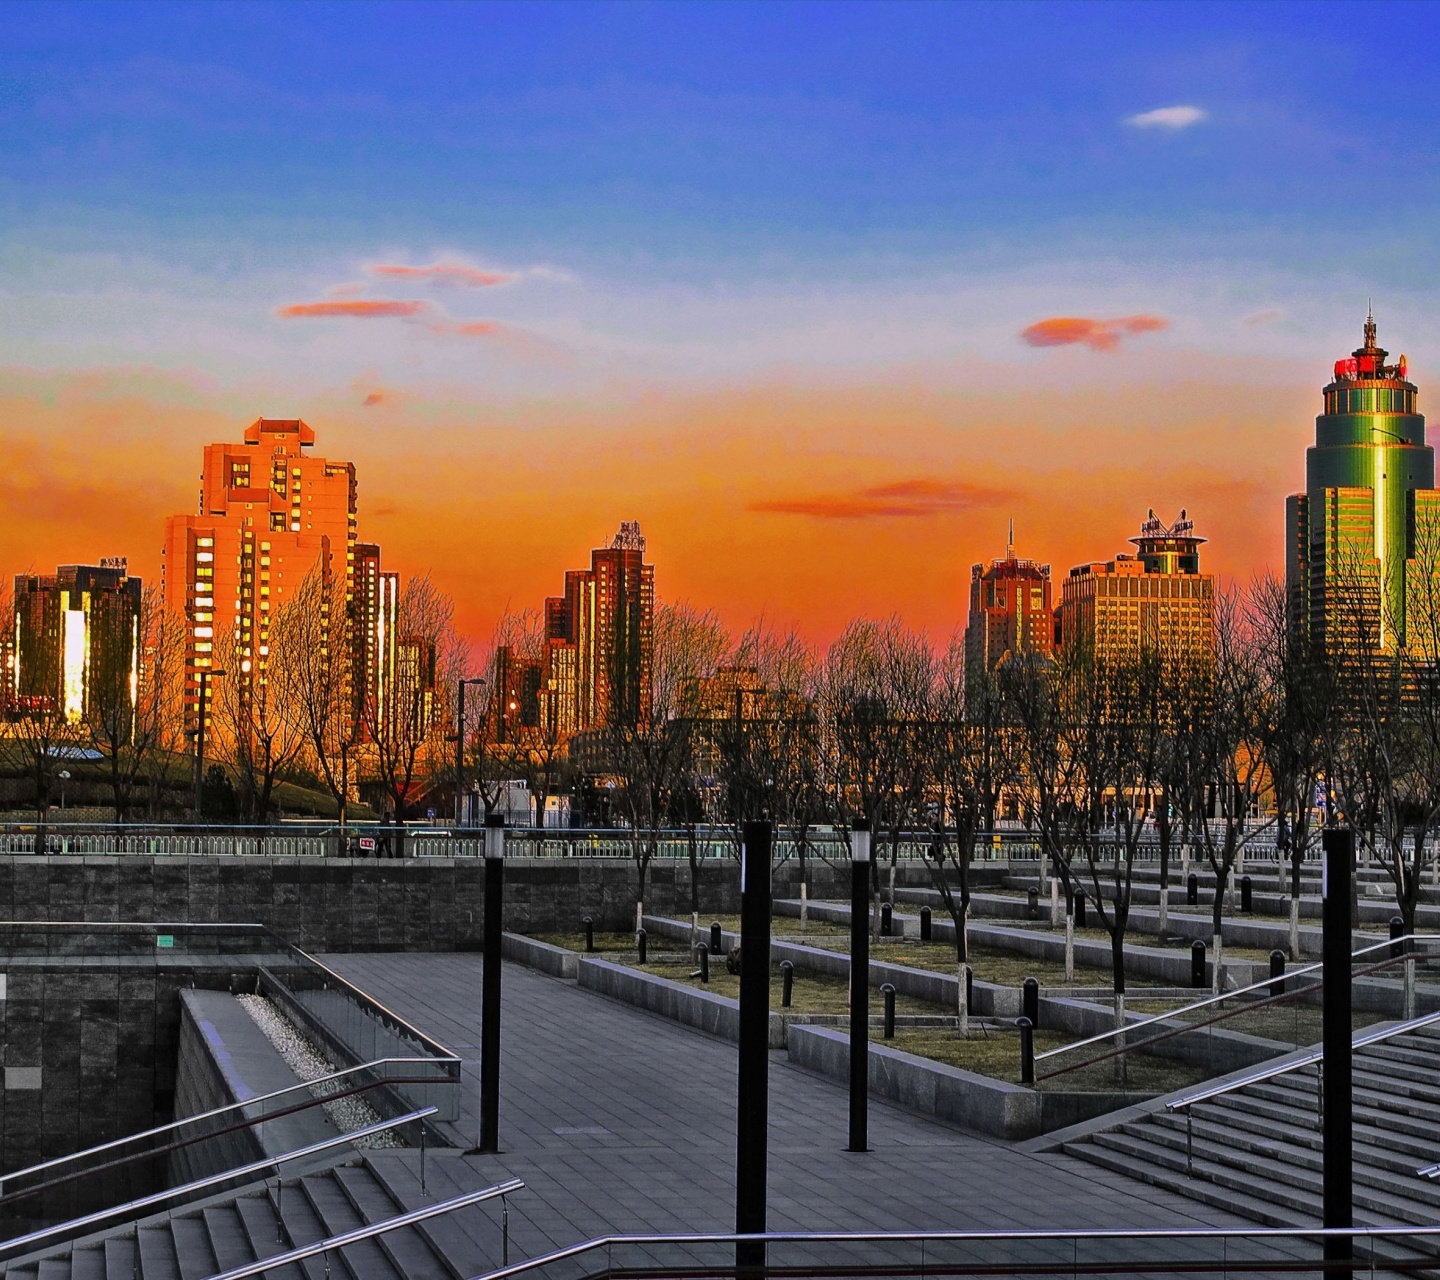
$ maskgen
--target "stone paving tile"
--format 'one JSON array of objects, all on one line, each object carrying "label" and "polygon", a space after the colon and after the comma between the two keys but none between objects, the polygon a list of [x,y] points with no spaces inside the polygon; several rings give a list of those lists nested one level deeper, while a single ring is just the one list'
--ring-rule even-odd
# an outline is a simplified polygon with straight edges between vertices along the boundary
[{"label": "stone paving tile", "polygon": [[[517,1176],[528,1185],[511,1203],[512,1261],[610,1232],[732,1231],[737,1053],[733,1046],[523,967],[505,965],[502,1026],[501,1155],[468,1157],[448,1167],[478,1186]],[[770,1067],[769,1227],[773,1230],[883,1230],[1242,1226],[1238,1218],[1060,1155],[1033,1154],[914,1115],[872,1097],[869,1154],[846,1153],[846,1095],[843,1086],[792,1066],[782,1053],[772,1053]],[[468,1059],[456,1142],[469,1147],[476,1132],[475,1048],[479,1037],[481,960],[472,954],[329,955],[327,962],[400,1014]],[[470,1211],[498,1221],[498,1211],[482,1206]]]}]

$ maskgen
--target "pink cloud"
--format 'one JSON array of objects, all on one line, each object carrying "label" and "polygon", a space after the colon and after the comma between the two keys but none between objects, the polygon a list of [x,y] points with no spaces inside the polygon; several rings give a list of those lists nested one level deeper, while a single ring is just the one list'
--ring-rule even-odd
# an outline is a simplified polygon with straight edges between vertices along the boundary
[{"label": "pink cloud", "polygon": [[428,304],[422,301],[388,300],[382,299],[364,300],[356,299],[293,304],[277,308],[277,315],[283,318],[339,317],[366,318],[403,317],[415,315],[428,309]]},{"label": "pink cloud", "polygon": [[516,278],[513,274],[485,270],[464,264],[442,262],[421,266],[411,266],[395,264],[377,264],[368,268],[373,274],[394,278],[431,280],[439,283],[464,285],[470,287],[489,287],[509,282]]},{"label": "pink cloud", "polygon": [[1169,328],[1169,320],[1156,315],[1140,314],[1108,320],[1083,317],[1053,317],[1040,320],[1021,331],[1020,338],[1030,346],[1045,347],[1083,344],[1098,352],[1115,350],[1124,337],[1159,331]]}]

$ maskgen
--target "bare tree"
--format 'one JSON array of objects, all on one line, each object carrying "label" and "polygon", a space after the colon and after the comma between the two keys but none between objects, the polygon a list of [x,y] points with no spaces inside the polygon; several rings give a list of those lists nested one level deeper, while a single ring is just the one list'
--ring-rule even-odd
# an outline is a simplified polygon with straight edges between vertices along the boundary
[{"label": "bare tree", "polygon": [[627,826],[636,870],[636,929],[641,927],[649,865],[658,848],[661,832],[690,757],[687,736],[681,729],[684,689],[713,674],[730,650],[730,636],[715,614],[683,603],[658,605],[655,612],[651,705],[632,718],[620,708],[603,731],[610,767],[619,781],[617,804]]},{"label": "bare tree", "polygon": [[347,827],[359,734],[365,711],[357,702],[353,679],[353,624],[347,616],[343,577],[329,572],[322,557],[312,566],[284,608],[276,614],[271,630],[272,649],[280,659],[271,665],[270,679],[293,718],[300,743],[297,755],[335,801],[338,827],[338,851],[342,856],[348,849]]},{"label": "bare tree", "polygon": [[452,627],[453,603],[434,587],[427,576],[407,581],[399,596],[396,629],[396,658],[393,671],[387,673],[383,694],[364,709],[366,744],[375,774],[383,789],[393,825],[394,856],[404,857],[404,815],[420,780],[430,774],[447,772],[446,734],[450,726],[449,701],[444,692],[453,686],[461,668],[461,649]]},{"label": "bare tree", "polygon": [[[933,882],[954,925],[958,990],[958,1028],[961,1039],[968,1035],[969,1001],[968,921],[971,898],[970,872],[978,832],[992,821],[1005,775],[1006,732],[1003,701],[992,672],[972,672],[966,680],[964,632],[956,630],[938,667],[928,750],[933,761],[938,804],[934,817],[930,867]],[[950,883],[949,868],[953,865],[956,883]]]}]

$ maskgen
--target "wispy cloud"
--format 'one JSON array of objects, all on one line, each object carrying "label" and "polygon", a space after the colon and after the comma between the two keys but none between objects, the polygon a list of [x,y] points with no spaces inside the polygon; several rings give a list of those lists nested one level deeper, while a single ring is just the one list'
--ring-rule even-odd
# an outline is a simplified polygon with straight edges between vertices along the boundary
[{"label": "wispy cloud", "polygon": [[1207,118],[1207,114],[1203,109],[1190,105],[1175,105],[1154,109],[1127,117],[1125,123],[1138,128],[1156,128],[1177,131],[1201,122]]},{"label": "wispy cloud", "polygon": [[1106,320],[1086,317],[1052,317],[1041,320],[1023,329],[1019,335],[1026,344],[1035,347],[1084,345],[1098,351],[1113,351],[1124,337],[1163,330],[1169,327],[1169,320],[1149,313]]},{"label": "wispy cloud", "polygon": [[449,331],[461,336],[474,337],[493,335],[499,331],[501,326],[493,322],[483,321],[458,323],[450,327]]},{"label": "wispy cloud", "polygon": [[344,299],[292,304],[277,308],[277,315],[285,319],[325,317],[375,318],[412,316],[427,311],[429,304],[419,300],[363,299]]},{"label": "wispy cloud", "polygon": [[1281,319],[1285,313],[1278,308],[1268,308],[1243,317],[1243,324],[1252,327],[1258,327],[1271,324]]},{"label": "wispy cloud", "polygon": [[762,500],[750,503],[748,509],[754,512],[793,515],[825,519],[916,518],[993,506],[1010,498],[1011,491],[991,488],[966,482],[953,482],[916,478],[861,489],[849,494],[824,494],[807,498]]},{"label": "wispy cloud", "polygon": [[374,391],[367,394],[362,401],[362,407],[374,407],[385,403],[387,399],[386,393],[382,391]]},{"label": "wispy cloud", "polygon": [[376,264],[369,267],[371,273],[384,277],[431,281],[436,283],[462,285],[469,287],[487,287],[508,283],[516,278],[514,274],[483,269],[468,264],[456,262],[440,262],[427,265],[415,266],[396,264]]}]

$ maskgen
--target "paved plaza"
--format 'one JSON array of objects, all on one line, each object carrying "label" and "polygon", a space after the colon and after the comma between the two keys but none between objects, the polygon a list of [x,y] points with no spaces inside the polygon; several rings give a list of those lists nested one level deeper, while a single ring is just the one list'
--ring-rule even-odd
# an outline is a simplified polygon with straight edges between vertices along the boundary
[{"label": "paved plaza", "polygon": [[[507,962],[504,972],[500,1156],[443,1157],[436,1167],[466,1189],[516,1176],[528,1184],[511,1206],[512,1261],[610,1232],[732,1231],[737,1051],[734,1046]],[[783,1053],[771,1053],[769,1220],[770,1230],[868,1230],[1243,1226],[1242,1220],[1062,1155],[1032,1154],[901,1110],[871,1098],[871,1153],[846,1153],[846,1089],[790,1064]],[[467,1059],[467,1078],[456,1142],[473,1146],[477,1106],[473,1069],[479,1035],[481,959],[473,954],[330,955],[332,967]]]}]

